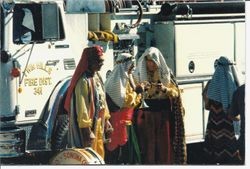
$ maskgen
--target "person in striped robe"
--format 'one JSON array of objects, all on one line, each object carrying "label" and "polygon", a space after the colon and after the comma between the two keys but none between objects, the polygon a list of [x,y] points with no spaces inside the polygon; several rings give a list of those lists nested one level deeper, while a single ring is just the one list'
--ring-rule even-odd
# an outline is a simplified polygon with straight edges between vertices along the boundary
[{"label": "person in striped robe", "polygon": [[134,61],[132,55],[128,53],[120,53],[116,59],[114,68],[109,76],[106,80],[105,84],[105,88],[107,101],[111,116],[110,121],[114,129],[113,133],[111,135],[111,142],[106,145],[106,155],[105,162],[109,164],[141,164],[140,152],[132,121],[134,109],[140,102],[140,94],[135,92],[135,87],[132,75],[131,73],[134,66]]},{"label": "person in striped robe", "polygon": [[104,59],[104,55],[102,47],[97,45],[92,47],[88,47],[84,49],[80,60],[74,73],[69,87],[67,93],[64,107],[69,114],[69,129],[68,144],[68,148],[81,148],[90,147],[100,155],[104,159],[105,157],[104,144],[106,140],[105,139],[104,135],[106,131],[112,131],[112,126],[109,121],[110,115],[107,105],[106,100],[104,89],[104,85],[100,76],[98,72],[103,65]]},{"label": "person in striped robe", "polygon": [[207,124],[204,145],[204,150],[205,154],[204,158],[204,163],[211,164],[238,164],[240,161],[239,155],[239,151],[237,148],[237,141],[235,135],[234,129],[233,122],[228,115],[229,109],[233,94],[236,89],[236,82],[232,72],[232,66],[234,66],[227,57],[222,56],[215,61],[215,71],[211,80],[207,84],[203,92],[203,97],[205,101],[205,107],[209,112],[208,122]]}]

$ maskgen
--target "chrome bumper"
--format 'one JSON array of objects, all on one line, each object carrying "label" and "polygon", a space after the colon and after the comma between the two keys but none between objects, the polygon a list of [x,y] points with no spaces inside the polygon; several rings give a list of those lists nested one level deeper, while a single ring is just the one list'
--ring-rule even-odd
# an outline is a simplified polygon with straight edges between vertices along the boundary
[{"label": "chrome bumper", "polygon": [[21,129],[17,128],[6,128],[0,130],[0,158],[5,158],[22,156],[25,152],[25,131]]}]

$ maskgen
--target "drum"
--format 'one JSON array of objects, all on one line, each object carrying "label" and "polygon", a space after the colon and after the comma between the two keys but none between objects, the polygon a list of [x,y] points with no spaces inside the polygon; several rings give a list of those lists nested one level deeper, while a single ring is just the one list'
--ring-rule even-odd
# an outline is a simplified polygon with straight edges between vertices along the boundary
[{"label": "drum", "polygon": [[50,162],[50,164],[55,165],[63,165],[70,164],[68,165],[77,164],[81,165],[88,164],[105,164],[105,163],[101,156],[92,149],[93,148],[87,147],[89,148],[82,148],[84,149],[77,148],[67,149],[60,152],[55,155]]}]

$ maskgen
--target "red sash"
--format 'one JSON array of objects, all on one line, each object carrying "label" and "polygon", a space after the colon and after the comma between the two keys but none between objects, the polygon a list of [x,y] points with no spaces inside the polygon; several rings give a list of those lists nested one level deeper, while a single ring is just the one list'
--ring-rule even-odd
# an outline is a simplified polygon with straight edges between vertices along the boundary
[{"label": "red sash", "polygon": [[120,145],[120,146],[124,145],[127,141],[128,140],[126,124],[129,122],[131,122],[132,116],[133,118],[133,113],[134,109],[132,108],[123,108],[123,109],[117,112],[112,112],[110,113],[111,115],[110,121],[114,129],[114,130],[111,135],[111,143],[107,144],[107,149],[110,151],[112,151]]}]

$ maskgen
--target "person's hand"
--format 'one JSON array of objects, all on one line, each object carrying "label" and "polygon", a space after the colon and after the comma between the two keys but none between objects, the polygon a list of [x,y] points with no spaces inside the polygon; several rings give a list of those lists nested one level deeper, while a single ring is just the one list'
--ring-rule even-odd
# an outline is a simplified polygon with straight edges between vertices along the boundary
[{"label": "person's hand", "polygon": [[105,120],[105,132],[108,133],[112,133],[114,129],[113,128],[109,120]]},{"label": "person's hand", "polygon": [[156,86],[157,90],[160,91],[165,92],[163,93],[167,92],[167,87],[165,86],[161,83],[157,83]]},{"label": "person's hand", "polygon": [[151,86],[152,85],[148,82],[144,82],[142,83],[141,83],[136,86],[136,91],[135,89],[136,93],[143,93],[143,92],[148,90]]},{"label": "person's hand", "polygon": [[136,84],[135,92],[138,93],[142,93],[144,90],[144,85],[140,84],[138,84],[137,86]]},{"label": "person's hand", "polygon": [[143,83],[142,84],[144,91],[146,91],[152,87],[152,83],[151,83],[147,81]]},{"label": "person's hand", "polygon": [[162,90],[163,86],[164,87],[162,83],[157,83],[156,86],[158,90]]},{"label": "person's hand", "polygon": [[111,135],[114,129],[113,128],[109,120],[106,120],[105,123],[105,138],[104,143],[107,144],[105,143],[110,143],[111,141]]}]

